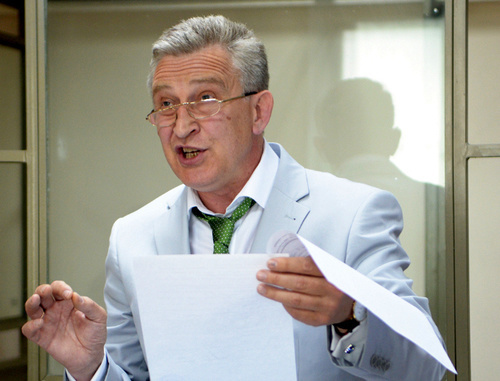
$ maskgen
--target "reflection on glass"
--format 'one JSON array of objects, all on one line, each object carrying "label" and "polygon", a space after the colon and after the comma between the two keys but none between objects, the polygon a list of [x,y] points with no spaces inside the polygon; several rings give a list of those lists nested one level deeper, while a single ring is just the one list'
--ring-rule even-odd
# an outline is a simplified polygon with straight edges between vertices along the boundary
[{"label": "reflection on glass", "polygon": [[[440,310],[439,297],[434,282],[439,281],[439,286],[444,286],[444,276],[439,277],[439,271],[444,272],[444,214],[444,188],[439,185],[417,180],[409,176],[392,160],[400,145],[402,131],[395,126],[395,108],[391,94],[379,83],[367,78],[351,78],[339,82],[333,86],[331,91],[319,105],[317,112],[318,132],[315,142],[317,148],[336,175],[384,189],[394,194],[402,206],[405,220],[405,229],[400,239],[413,261],[407,274],[415,281],[414,288],[417,294],[429,296],[433,313],[436,320]],[[414,159],[423,167],[443,165],[434,157],[434,162],[420,155]]]},{"label": "reflection on glass", "polygon": [[314,56],[322,58],[314,69],[319,71],[314,89],[318,103],[313,109],[313,119],[316,130],[311,141],[316,150],[309,154],[311,165],[322,170],[388,190],[396,195],[403,209],[405,228],[401,240],[413,263],[407,273],[414,281],[414,291],[430,298],[431,310],[435,319],[444,331],[444,282],[444,111],[444,18],[425,18],[415,4],[375,6],[339,7],[338,12],[346,18],[329,26],[325,21],[322,27],[329,34],[314,51]]}]

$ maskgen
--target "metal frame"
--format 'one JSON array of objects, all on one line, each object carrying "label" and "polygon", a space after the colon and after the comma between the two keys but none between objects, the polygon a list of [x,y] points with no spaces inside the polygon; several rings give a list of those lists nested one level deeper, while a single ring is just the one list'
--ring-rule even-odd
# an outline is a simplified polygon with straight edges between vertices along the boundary
[{"label": "metal frame", "polygon": [[[14,16],[17,20],[17,29],[15,34],[0,32],[0,45],[12,48],[19,51],[21,56],[21,62],[25,61],[24,22],[24,10],[23,6],[12,0],[1,0],[0,5],[9,7],[18,12]],[[18,164],[22,166],[22,180],[24,184],[21,197],[23,197],[29,193],[28,185],[25,181],[30,168],[28,163],[29,149],[26,145],[26,133],[24,129],[24,121],[22,120],[19,126],[23,141],[20,148],[8,150],[4,149],[0,149],[0,164]],[[15,316],[7,317],[0,319],[0,331],[14,330],[18,332],[20,327],[24,324],[25,320],[23,313],[19,309],[19,313]],[[5,360],[0,363],[0,370],[16,367],[25,367],[27,358],[25,343],[24,340],[21,344],[19,356],[13,359]],[[27,219],[26,215],[22,215],[23,225],[22,229],[26,230]],[[17,254],[23,256],[23,262],[24,264],[27,248],[23,247],[23,251]],[[23,275],[20,280],[23,288],[25,283],[24,274],[24,265],[22,266]],[[24,92],[20,101],[23,106],[22,113],[24,113]],[[26,198],[23,201],[23,209],[27,209]],[[21,77],[25,76],[24,68],[21,68]],[[24,86],[24,79],[19,78]]]},{"label": "metal frame", "polygon": [[[28,189],[27,206],[28,213],[27,220],[28,235],[27,284],[28,292],[32,292],[40,283],[45,283],[47,278],[46,229],[46,200],[45,133],[46,129],[45,62],[45,13],[46,5],[44,1],[35,1],[25,0],[26,50],[26,108],[27,142],[26,158],[27,168],[27,185]],[[29,341],[28,346],[28,380],[40,380],[46,373],[46,354],[34,344]]]},{"label": "metal frame", "polygon": [[469,268],[468,161],[471,158],[500,157],[500,144],[487,144],[473,145],[468,143],[468,0],[449,0],[446,4],[446,157],[446,181],[447,253],[447,345],[450,356],[455,363],[458,374],[455,378],[449,375],[447,380],[471,380],[470,335]]},{"label": "metal frame", "polygon": [[[456,279],[460,271],[456,269],[459,257],[464,257],[461,253],[456,256],[456,250],[464,247],[460,242],[456,242],[455,236],[466,237],[457,230],[459,226],[455,226],[455,218],[459,213],[456,209],[456,202],[462,201],[460,196],[455,194],[459,184],[457,170],[455,166],[455,150],[457,145],[455,139],[458,135],[459,124],[465,123],[465,93],[464,89],[466,69],[465,58],[465,20],[463,20],[463,1],[448,0],[445,7],[446,38],[445,47],[445,113],[446,121],[445,125],[446,177],[445,195],[446,201],[446,242],[447,312],[447,327],[446,336],[448,353],[461,377],[469,367],[467,358],[466,364],[462,362],[464,355],[462,350],[460,354],[456,353],[457,349],[456,324],[457,310],[461,310],[462,306],[456,306],[455,295],[461,293],[456,288],[456,284],[460,282]],[[461,333],[468,332],[468,312],[460,321],[465,323],[466,330]],[[457,376],[448,373],[447,380],[457,380]],[[468,333],[460,336],[462,346],[464,337],[468,342]],[[458,80],[460,73],[463,81]],[[459,349],[464,347],[458,345]],[[462,30],[462,35],[458,35]],[[457,67],[462,63],[462,67]],[[465,348],[469,348],[467,343]]]}]

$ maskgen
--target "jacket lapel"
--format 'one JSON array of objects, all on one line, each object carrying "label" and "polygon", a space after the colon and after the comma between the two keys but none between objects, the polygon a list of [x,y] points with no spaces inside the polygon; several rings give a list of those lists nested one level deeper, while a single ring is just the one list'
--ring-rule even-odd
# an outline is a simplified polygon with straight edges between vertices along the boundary
[{"label": "jacket lapel", "polygon": [[173,197],[167,201],[166,209],[162,215],[155,221],[154,228],[154,238],[156,246],[157,254],[161,255],[168,254],[190,254],[188,219],[186,217],[187,194],[186,187],[183,187],[178,197]]},{"label": "jacket lapel", "polygon": [[261,219],[251,251],[254,253],[267,253],[266,247],[269,239],[276,231],[284,230],[297,233],[310,210],[308,207],[298,202],[301,199],[308,195],[309,193],[305,169],[300,165],[278,144],[270,143],[273,149],[280,158],[280,161],[274,185],[267,204]]}]

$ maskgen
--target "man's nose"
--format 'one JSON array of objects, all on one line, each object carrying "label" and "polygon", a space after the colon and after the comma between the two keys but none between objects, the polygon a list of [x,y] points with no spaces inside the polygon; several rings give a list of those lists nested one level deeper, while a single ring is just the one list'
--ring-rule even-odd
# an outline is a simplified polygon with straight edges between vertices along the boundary
[{"label": "man's nose", "polygon": [[198,121],[190,115],[187,109],[187,105],[181,105],[177,110],[177,115],[173,130],[177,137],[182,138],[186,138],[191,134],[197,132],[199,128]]}]

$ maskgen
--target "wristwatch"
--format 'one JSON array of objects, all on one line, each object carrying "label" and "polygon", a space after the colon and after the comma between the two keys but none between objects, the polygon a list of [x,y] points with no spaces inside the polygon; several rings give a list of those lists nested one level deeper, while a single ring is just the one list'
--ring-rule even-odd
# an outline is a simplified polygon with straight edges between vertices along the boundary
[{"label": "wristwatch", "polygon": [[353,318],[360,322],[366,319],[367,315],[367,311],[365,307],[355,301],[354,300],[353,307]]}]

